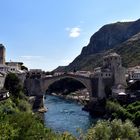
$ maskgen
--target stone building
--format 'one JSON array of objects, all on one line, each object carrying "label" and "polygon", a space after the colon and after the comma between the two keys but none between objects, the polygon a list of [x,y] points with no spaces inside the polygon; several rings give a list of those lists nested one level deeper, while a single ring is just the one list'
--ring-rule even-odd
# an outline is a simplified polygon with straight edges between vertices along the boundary
[{"label": "stone building", "polygon": [[134,66],[136,67],[132,67],[128,69],[128,74],[129,80],[140,80],[140,66]]},{"label": "stone building", "polygon": [[5,48],[2,43],[1,45],[0,43],[0,64],[3,64],[4,66],[5,62]]},{"label": "stone building", "polygon": [[[106,90],[108,93],[108,91],[112,92],[112,95],[115,94],[115,95],[120,93],[116,93],[116,91],[123,92],[125,91],[126,82],[125,73],[126,72],[124,67],[122,67],[122,64],[120,55],[119,55],[115,53],[110,53],[110,54],[105,56],[103,59],[103,63],[102,67],[95,68],[94,73],[94,75],[93,76],[98,78],[98,93],[100,98],[103,98],[107,96],[106,94]],[[118,90],[118,86],[119,88],[121,84],[121,88],[122,86],[123,88],[122,87],[120,91],[120,87]],[[115,91],[115,93],[114,94],[113,92]]]},{"label": "stone building", "polygon": [[122,65],[121,59],[120,55],[119,55],[115,53],[112,53],[104,57],[103,64],[103,69],[107,69],[106,68],[110,70],[113,74],[114,81],[114,85],[123,84],[121,85],[126,85],[126,80],[125,76],[126,70]]},{"label": "stone building", "polygon": [[0,64],[0,72],[7,74],[9,71],[9,67],[8,66],[4,64]]},{"label": "stone building", "polygon": [[5,76],[5,74],[0,72],[0,90],[3,89],[5,81],[6,74]]},{"label": "stone building", "polygon": [[4,88],[3,87],[6,75],[11,72],[17,74],[18,78],[19,77],[23,82],[25,78],[26,76],[26,75],[25,71],[21,70],[21,66],[24,64],[21,62],[10,62],[12,61],[8,62],[5,62],[5,58],[6,50],[4,46],[5,45],[0,44],[0,89]]},{"label": "stone building", "polygon": [[9,71],[14,72],[18,72],[19,71],[20,73],[21,67],[23,64],[22,62],[15,62],[9,61],[11,62],[6,62],[6,65],[9,67]]}]

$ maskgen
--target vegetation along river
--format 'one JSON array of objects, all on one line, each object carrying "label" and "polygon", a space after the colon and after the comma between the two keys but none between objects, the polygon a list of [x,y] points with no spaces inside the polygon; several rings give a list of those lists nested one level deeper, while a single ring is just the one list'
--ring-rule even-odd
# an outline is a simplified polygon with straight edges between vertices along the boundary
[{"label": "vegetation along river", "polygon": [[91,126],[93,121],[95,121],[96,120],[92,119],[88,113],[89,112],[82,111],[82,108],[83,106],[73,101],[67,100],[65,100],[59,97],[48,95],[47,94],[45,101],[45,105],[48,109],[48,110],[45,114],[45,122],[46,126],[52,129],[56,132],[62,132],[66,131],[71,133],[76,136],[78,135],[77,133],[77,129],[79,128],[84,132]]}]

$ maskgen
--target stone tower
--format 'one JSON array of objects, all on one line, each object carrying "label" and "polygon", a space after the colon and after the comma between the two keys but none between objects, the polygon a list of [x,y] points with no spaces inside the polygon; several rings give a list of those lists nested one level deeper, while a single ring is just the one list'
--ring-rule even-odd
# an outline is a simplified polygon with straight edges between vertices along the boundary
[{"label": "stone tower", "polygon": [[4,48],[3,44],[0,44],[0,64],[5,64],[5,46]]},{"label": "stone tower", "polygon": [[103,63],[103,67],[108,68],[112,71],[115,71],[118,67],[122,67],[122,64],[120,55],[119,55],[115,53],[110,53],[110,54],[104,57]]},{"label": "stone tower", "polygon": [[114,85],[123,84],[121,85],[126,85],[125,70],[124,66],[123,68],[122,65],[121,59],[120,55],[119,55],[115,53],[112,53],[104,57],[103,63],[103,67],[106,68],[110,69],[113,74],[114,81]]}]

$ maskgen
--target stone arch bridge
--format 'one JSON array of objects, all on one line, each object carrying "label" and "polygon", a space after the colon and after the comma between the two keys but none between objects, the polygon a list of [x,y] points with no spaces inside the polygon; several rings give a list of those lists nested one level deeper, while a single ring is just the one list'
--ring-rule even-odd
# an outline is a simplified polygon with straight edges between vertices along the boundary
[{"label": "stone arch bridge", "polygon": [[51,77],[49,77],[43,78],[41,82],[42,82],[42,88],[45,92],[47,88],[48,89],[50,85],[51,85],[57,81],[59,81],[63,79],[70,78],[80,82],[81,83],[85,86],[85,89],[86,87],[88,91],[91,95],[92,93],[91,79],[88,77],[81,76],[77,75],[69,74],[66,74],[57,76]]},{"label": "stone arch bridge", "polygon": [[25,86],[27,91],[29,95],[32,95],[37,96],[45,94],[46,90],[48,89],[50,85],[57,81],[67,78],[70,78],[78,81],[82,83],[87,89],[89,93],[90,97],[96,97],[101,98],[105,97],[104,88],[106,84],[112,84],[112,83],[111,79],[108,79],[108,81],[101,79],[98,78],[93,76],[94,77],[90,76],[89,77],[85,76],[72,74],[64,74],[62,75],[55,76],[49,77],[44,77],[46,76],[39,78],[27,78],[25,81]]}]

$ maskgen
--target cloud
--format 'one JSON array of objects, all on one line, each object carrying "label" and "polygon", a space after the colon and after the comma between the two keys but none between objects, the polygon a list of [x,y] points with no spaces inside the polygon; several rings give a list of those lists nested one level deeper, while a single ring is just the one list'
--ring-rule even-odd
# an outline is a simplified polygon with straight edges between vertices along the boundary
[{"label": "cloud", "polygon": [[67,31],[69,32],[69,37],[74,38],[79,37],[81,32],[81,29],[78,27],[71,28],[67,27],[66,30]]},{"label": "cloud", "polygon": [[126,22],[135,21],[135,19],[121,19],[120,22]]},{"label": "cloud", "polygon": [[110,23],[123,22],[128,22],[135,21],[135,19],[131,18],[129,19],[123,19],[110,21],[107,23],[111,24]]}]

